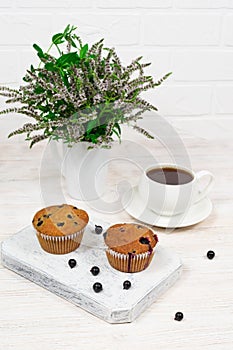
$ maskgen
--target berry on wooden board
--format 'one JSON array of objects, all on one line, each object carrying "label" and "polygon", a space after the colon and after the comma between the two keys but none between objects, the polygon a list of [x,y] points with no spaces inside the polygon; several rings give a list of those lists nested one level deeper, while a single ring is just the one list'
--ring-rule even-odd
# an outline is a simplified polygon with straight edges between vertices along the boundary
[{"label": "berry on wooden board", "polygon": [[93,289],[96,293],[102,292],[101,291],[103,290],[102,284],[98,282],[96,282],[95,284],[94,282]]},{"label": "berry on wooden board", "polygon": [[74,259],[70,259],[68,262],[68,263],[70,267],[70,268],[74,268],[77,264],[76,260]]},{"label": "berry on wooden board", "polygon": [[93,266],[90,271],[92,274],[92,275],[97,276],[98,275],[100,271],[99,267],[95,266]]},{"label": "berry on wooden board", "polygon": [[127,280],[123,282],[123,289],[124,289],[128,290],[131,286],[131,282]]}]

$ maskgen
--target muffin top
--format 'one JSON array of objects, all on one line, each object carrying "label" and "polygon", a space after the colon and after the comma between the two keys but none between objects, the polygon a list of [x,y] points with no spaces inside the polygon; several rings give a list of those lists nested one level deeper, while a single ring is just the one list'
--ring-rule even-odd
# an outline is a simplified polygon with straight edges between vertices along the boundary
[{"label": "muffin top", "polygon": [[83,210],[71,205],[65,204],[60,205],[56,205],[47,207],[42,209],[36,213],[32,221],[33,227],[39,232],[51,236],[63,236],[72,234],[77,232],[83,229],[87,224],[89,220],[88,214]]},{"label": "muffin top", "polygon": [[113,250],[120,253],[125,254],[131,253],[136,254],[144,253],[149,251],[154,248],[158,241],[157,235],[149,228],[139,224],[127,223],[121,224],[116,224],[108,228],[105,234],[104,233],[105,238],[105,242],[108,247]]}]

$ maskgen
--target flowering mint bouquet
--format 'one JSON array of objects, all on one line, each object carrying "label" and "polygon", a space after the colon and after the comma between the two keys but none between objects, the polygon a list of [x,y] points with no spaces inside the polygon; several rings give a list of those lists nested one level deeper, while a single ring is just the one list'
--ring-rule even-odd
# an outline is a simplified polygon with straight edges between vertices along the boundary
[{"label": "flowering mint bouquet", "polygon": [[[85,141],[90,143],[91,147],[110,147],[115,133],[120,141],[121,135],[121,124],[126,123],[145,135],[146,137],[153,138],[148,132],[137,125],[137,121],[145,111],[158,109],[140,97],[141,92],[154,88],[160,85],[171,73],[166,74],[163,78],[155,82],[151,76],[145,75],[144,70],[151,63],[141,63],[142,56],[135,59],[127,66],[123,66],[114,48],[105,48],[102,39],[89,48],[88,44],[83,44],[79,36],[75,33],[76,27],[68,25],[63,32],[54,35],[48,51],[43,51],[37,44],[33,45],[41,62],[37,68],[31,65],[23,79],[25,84],[16,89],[5,87],[0,87],[0,95],[7,98],[6,103],[18,103],[21,107],[14,107],[3,110],[0,114],[5,114],[14,112],[25,115],[34,119],[34,123],[26,123],[21,128],[10,133],[9,137],[18,134],[26,133],[26,140],[30,140],[30,146],[44,139],[62,140],[69,145],[79,142]],[[51,48],[57,49],[57,57],[51,54]]]}]

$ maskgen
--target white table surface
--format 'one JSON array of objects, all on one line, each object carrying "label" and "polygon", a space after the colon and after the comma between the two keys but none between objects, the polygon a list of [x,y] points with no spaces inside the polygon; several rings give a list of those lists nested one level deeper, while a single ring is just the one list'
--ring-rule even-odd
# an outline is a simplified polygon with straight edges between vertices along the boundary
[{"label": "white table surface", "polygon": [[[185,350],[190,349],[231,350],[233,346],[233,239],[232,235],[233,211],[233,164],[232,160],[233,148],[232,138],[233,124],[231,117],[223,119],[192,119],[178,118],[170,120],[180,134],[187,149],[195,171],[207,169],[213,172],[216,178],[215,185],[210,195],[214,205],[213,213],[203,222],[188,228],[178,229],[170,233],[154,227],[159,236],[161,244],[175,250],[182,259],[184,267],[181,279],[155,303],[135,321],[130,324],[110,325],[12,272],[0,266],[0,349],[33,350],[113,349],[164,349]],[[13,138],[11,142],[0,144],[0,166],[1,170],[0,187],[0,213],[1,217],[0,234],[0,242],[30,223],[35,212],[43,206],[40,190],[39,173],[40,161],[45,145],[44,142],[30,150],[26,143],[16,143]],[[137,180],[140,172],[132,172],[132,168],[124,163],[120,168],[116,161],[110,168],[109,187],[114,188],[115,184],[123,178]],[[140,142],[152,148],[159,158],[166,162],[166,156],[158,142],[145,141],[141,135],[135,136],[133,132],[124,131]],[[133,221],[125,211],[113,215],[96,212],[95,216],[107,221]],[[184,312],[184,320],[180,322],[174,321],[174,314],[178,311]],[[211,261],[206,258],[206,252],[211,249],[215,251],[216,257]],[[67,203],[78,203],[66,196]],[[87,203],[83,203],[81,207],[88,209]]]}]

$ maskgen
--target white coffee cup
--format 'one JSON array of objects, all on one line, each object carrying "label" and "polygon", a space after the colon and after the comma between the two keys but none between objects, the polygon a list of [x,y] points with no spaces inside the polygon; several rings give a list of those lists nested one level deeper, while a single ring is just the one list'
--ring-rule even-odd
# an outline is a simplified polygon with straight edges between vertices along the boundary
[{"label": "white coffee cup", "polygon": [[[206,170],[203,170],[196,173],[185,167],[174,164],[167,164],[163,164],[153,165],[144,170],[144,171],[139,182],[138,189],[140,197],[145,203],[145,205],[156,213],[161,215],[170,216],[184,213],[192,205],[206,197],[210,190],[214,181],[214,177],[212,173]],[[153,169],[165,169],[163,168],[175,169],[190,174],[190,181],[183,184],[173,184],[161,183],[148,177],[148,172]],[[208,184],[201,190],[201,180],[208,177]]]}]

